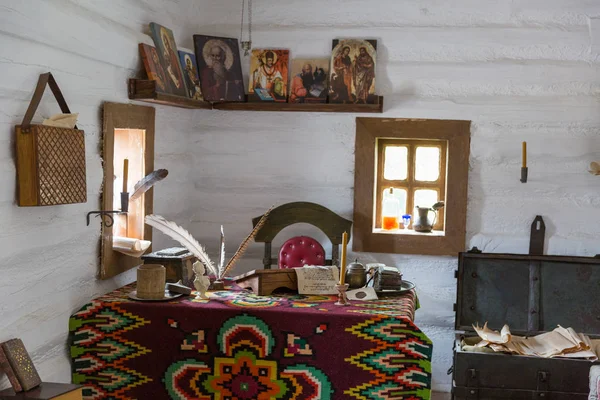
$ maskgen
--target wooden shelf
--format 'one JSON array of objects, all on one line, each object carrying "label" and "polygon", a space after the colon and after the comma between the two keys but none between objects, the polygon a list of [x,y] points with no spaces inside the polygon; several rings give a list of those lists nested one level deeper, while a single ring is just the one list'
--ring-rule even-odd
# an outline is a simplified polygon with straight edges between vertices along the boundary
[{"label": "wooden shelf", "polygon": [[322,103],[289,103],[267,102],[225,102],[213,103],[213,109],[221,110],[244,111],[273,111],[296,112],[322,112],[345,113],[383,113],[383,96],[378,96],[378,104],[344,104]]},{"label": "wooden shelf", "polygon": [[238,111],[304,112],[360,113],[383,113],[383,96],[378,96],[378,103],[374,104],[344,104],[322,103],[289,103],[267,102],[218,102],[212,103],[204,101],[199,101],[163,93],[157,92],[155,81],[149,80],[129,79],[128,91],[129,99],[178,107],[192,109],[208,109]]},{"label": "wooden shelf", "polygon": [[188,98],[162,93],[156,91],[156,82],[152,80],[129,79],[128,92],[129,99],[183,108],[192,109],[212,109],[212,104],[209,102],[194,100]]}]

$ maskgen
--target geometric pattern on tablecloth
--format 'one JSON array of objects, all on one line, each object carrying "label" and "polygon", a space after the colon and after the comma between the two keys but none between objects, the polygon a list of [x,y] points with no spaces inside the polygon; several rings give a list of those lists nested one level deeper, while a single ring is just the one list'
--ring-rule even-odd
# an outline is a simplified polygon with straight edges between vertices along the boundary
[{"label": "geometric pattern on tablecloth", "polygon": [[205,331],[203,330],[199,330],[189,333],[180,328],[178,321],[172,318],[168,318],[166,322],[168,326],[181,332],[186,336],[180,345],[180,349],[184,351],[194,351],[198,353],[208,353],[208,344],[207,346]]},{"label": "geometric pattern on tablecloth", "polygon": [[248,349],[254,350],[259,358],[264,358],[270,355],[275,345],[275,340],[267,324],[258,318],[245,314],[227,320],[222,326],[217,337],[217,341],[220,351],[225,355],[230,357],[234,356],[237,348]]},{"label": "geometric pattern on tablecloth", "polygon": [[188,359],[174,363],[166,370],[164,381],[167,391],[172,399],[186,399],[211,400],[211,396],[203,394],[200,382],[207,375],[211,372],[211,369],[203,363],[194,359]]},{"label": "geometric pattern on tablecloth", "polygon": [[[266,340],[246,338],[247,343],[236,347],[237,340],[230,340],[231,357],[219,351],[214,323],[210,328],[184,330],[181,326],[189,326],[189,321],[182,317],[182,308],[198,306],[212,308],[225,307],[249,312],[270,317],[275,303],[278,309],[309,308],[317,312],[329,312],[337,317],[344,312],[366,314],[369,324],[354,322],[354,326],[335,327],[351,332],[357,347],[344,347],[351,351],[344,359],[349,373],[358,377],[335,391],[335,398],[352,399],[429,399],[430,369],[429,360],[425,360],[425,366],[414,362],[431,353],[431,342],[408,320],[412,318],[416,298],[414,293],[391,300],[384,298],[372,302],[351,302],[352,307],[340,308],[331,305],[337,296],[280,296],[267,299],[258,297],[246,292],[226,292],[210,293],[210,300],[201,300],[208,305],[198,303],[191,297],[184,296],[167,303],[166,308],[172,305],[181,321],[162,316],[176,337],[169,336],[169,345],[181,350],[183,356],[160,367],[160,372],[135,357],[151,352],[138,344],[126,342],[140,335],[152,335],[152,327],[148,323],[157,323],[145,307],[138,308],[144,314],[136,315],[136,311],[125,312],[123,308],[137,310],[128,294],[135,288],[134,283],[102,296],[85,306],[70,319],[73,369],[73,381],[85,383],[84,394],[86,399],[151,399],[158,383],[168,387],[166,373],[168,369],[179,378],[176,383],[185,391],[169,392],[171,397],[181,399],[223,399],[222,393],[198,395],[208,392],[203,384],[209,376],[214,376],[216,358],[231,359],[234,363],[221,362],[221,366],[238,368],[244,380],[253,374],[242,371],[241,367],[251,370],[262,359],[255,354]],[[270,325],[276,334],[277,345],[263,361],[276,361],[277,371],[276,380],[285,382],[287,391],[280,399],[329,399],[334,396],[329,377],[321,370],[308,366],[315,360],[322,362],[324,355],[321,351],[316,358],[315,350],[323,349],[322,341],[312,343],[312,337],[328,332],[329,314],[326,322],[309,327],[313,334],[299,335],[294,330],[282,331],[279,324]],[[390,347],[403,354],[404,369],[395,367]],[[249,324],[255,326],[253,336],[266,337],[258,324]],[[130,371],[119,363],[133,358],[133,363],[126,363],[136,371]],[[233,319],[219,318],[217,329]],[[424,382],[420,389],[406,390],[398,387],[418,386]],[[378,374],[369,369],[378,362]],[[250,356],[244,359],[242,350],[248,350]],[[95,344],[103,341],[103,346],[95,350]],[[405,315],[389,318],[400,311]],[[412,336],[402,333],[406,329],[412,332]],[[339,379],[332,370],[331,379]],[[378,343],[383,337],[386,345]],[[383,322],[392,319],[394,324]]]},{"label": "geometric pattern on tablecloth", "polygon": [[283,355],[284,358],[289,358],[297,356],[313,356],[314,354],[313,350],[310,345],[307,339],[298,336],[292,333],[287,333],[286,344],[284,348]]},{"label": "geometric pattern on tablecloth", "polygon": [[[331,295],[303,295],[297,294],[299,295],[289,295],[285,297],[292,302],[320,303],[331,302],[333,299]],[[338,296],[334,296],[336,300]]]},{"label": "geometric pattern on tablecloth", "polygon": [[323,372],[316,368],[303,364],[298,364],[285,368],[281,374],[282,377],[293,383],[289,387],[291,392],[286,395],[285,399],[296,400],[330,400],[333,393],[331,385],[328,378]]},{"label": "geometric pattern on tablecloth", "polygon": [[208,353],[208,347],[205,338],[205,334],[203,330],[199,330],[189,335],[187,335],[180,347],[182,350],[186,351],[193,350],[199,353]]},{"label": "geometric pattern on tablecloth", "polygon": [[[333,391],[331,384],[327,376],[317,368],[303,364],[281,367],[272,353],[275,346],[275,339],[268,325],[259,318],[245,314],[230,318],[223,323],[217,336],[217,343],[219,347],[219,354],[213,358],[212,369],[204,364],[192,359],[176,362],[169,367],[163,379],[168,392],[174,398],[186,400],[197,399],[212,399],[216,400],[243,399],[269,400],[273,399],[292,400],[330,400]],[[321,331],[324,324],[317,327]],[[309,345],[303,339],[302,344]]]},{"label": "geometric pattern on tablecloth", "polygon": [[414,320],[413,304],[408,303],[400,305],[393,299],[382,299],[366,302],[356,302],[351,305],[355,306],[363,309],[353,310],[349,312],[371,315],[398,316],[407,316],[412,320]]},{"label": "geometric pattern on tablecloth", "polygon": [[429,399],[430,395],[429,383],[431,379],[431,370],[430,361],[433,347],[430,339],[422,333],[414,330],[412,322],[406,318],[377,316],[369,320],[360,323],[346,329],[350,333],[373,344],[373,347],[345,359],[349,363],[370,372],[373,376],[372,381],[362,383],[343,392],[359,400],[382,399]]},{"label": "geometric pattern on tablecloth", "polygon": [[130,399],[126,392],[135,387],[151,381],[151,379],[122,365],[126,361],[151,352],[151,350],[124,338],[123,333],[142,327],[150,322],[118,307],[117,303],[104,303],[95,301],[88,304],[70,318],[69,323],[69,329],[72,334],[70,350],[73,363],[73,383],[84,385],[82,398],[87,399],[111,398],[125,400]]},{"label": "geometric pattern on tablecloth", "polygon": [[260,296],[245,292],[227,292],[223,291],[221,292],[215,292],[210,294],[210,298],[222,299],[224,303],[229,306],[238,307],[265,308],[278,307],[283,299],[275,297],[270,297]]},{"label": "geometric pattern on tablecloth", "polygon": [[228,306],[240,308],[270,308],[274,307],[293,308],[312,308],[317,307],[321,303],[330,303],[337,300],[337,296],[327,295],[282,295],[277,297],[273,296],[261,296],[244,291],[221,291],[209,293],[210,300],[221,302]]}]

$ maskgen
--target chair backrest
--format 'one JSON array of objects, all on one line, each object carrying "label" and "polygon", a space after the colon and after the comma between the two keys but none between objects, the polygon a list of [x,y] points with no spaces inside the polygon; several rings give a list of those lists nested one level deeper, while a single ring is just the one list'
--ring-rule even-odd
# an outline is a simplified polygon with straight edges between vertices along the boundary
[{"label": "chair backrest", "polygon": [[[255,241],[259,243],[265,243],[265,249],[263,263],[265,269],[270,269],[272,264],[278,264],[278,260],[273,258],[271,254],[271,246],[273,238],[283,229],[291,225],[298,223],[306,223],[314,226],[319,229],[328,237],[332,244],[332,258],[325,261],[324,265],[339,265],[339,246],[342,241],[342,234],[346,231],[350,240],[352,221],[345,219],[327,208],[317,204],[308,202],[294,202],[281,205],[281,206],[272,209],[265,223],[255,236]],[[252,219],[254,227],[263,216],[262,215]]]},{"label": "chair backrest", "polygon": [[298,236],[287,240],[282,246],[279,253],[278,263],[279,269],[290,268],[295,268],[302,267],[305,265],[325,265],[325,251],[320,243],[315,239],[305,236]]}]

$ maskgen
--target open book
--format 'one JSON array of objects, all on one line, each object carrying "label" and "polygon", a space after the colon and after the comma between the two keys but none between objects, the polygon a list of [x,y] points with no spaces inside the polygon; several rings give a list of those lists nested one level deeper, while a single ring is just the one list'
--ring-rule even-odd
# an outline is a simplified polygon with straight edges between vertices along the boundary
[{"label": "open book", "polygon": [[527,337],[515,336],[511,334],[509,327],[505,324],[500,332],[489,329],[486,322],[483,328],[476,326],[473,327],[482,340],[475,346],[480,347],[488,347],[497,352],[506,352],[515,354],[548,358],[558,357],[575,358],[580,358],[592,361],[598,360],[598,355],[594,345],[588,336],[576,332],[571,328],[564,328],[559,325],[557,328],[550,332],[545,333],[532,337]]}]

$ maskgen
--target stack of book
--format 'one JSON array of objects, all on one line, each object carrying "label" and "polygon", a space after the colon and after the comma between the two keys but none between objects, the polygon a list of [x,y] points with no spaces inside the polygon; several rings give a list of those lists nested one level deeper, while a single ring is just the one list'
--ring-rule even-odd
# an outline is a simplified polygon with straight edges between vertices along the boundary
[{"label": "stack of book", "polygon": [[12,339],[5,342],[0,345],[0,367],[7,376],[15,392],[27,391],[36,387],[42,382],[37,372],[29,355],[20,339]]},{"label": "stack of book", "polygon": [[366,265],[368,273],[373,277],[372,285],[375,291],[391,291],[400,290],[402,287],[402,274],[400,273],[398,268],[388,266],[378,263],[370,263]]},{"label": "stack of book", "polygon": [[0,391],[0,400],[14,400],[18,399],[41,400],[53,399],[58,400],[78,400],[82,399],[82,387],[78,385],[55,383],[42,383],[41,379],[23,343],[20,339],[12,339],[0,344],[0,371],[6,374],[13,388]]}]

